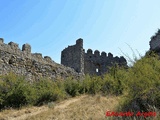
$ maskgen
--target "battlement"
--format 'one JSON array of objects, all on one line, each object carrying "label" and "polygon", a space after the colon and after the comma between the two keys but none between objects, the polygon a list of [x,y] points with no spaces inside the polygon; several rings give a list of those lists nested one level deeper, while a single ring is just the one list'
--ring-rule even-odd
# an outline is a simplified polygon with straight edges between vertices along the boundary
[{"label": "battlement", "polygon": [[47,64],[52,64],[54,62],[51,58],[46,56],[44,57],[43,58],[41,53],[31,53],[31,46],[28,44],[26,44],[22,45],[22,50],[20,49],[18,44],[13,42],[10,42],[7,44],[4,43],[4,39],[2,38],[0,38],[0,50],[3,51],[4,51],[11,54],[21,56],[19,57],[33,59],[36,61],[41,62]]},{"label": "battlement", "polygon": [[[94,51],[94,54],[92,49],[88,49],[86,53],[85,54],[90,57],[92,56],[96,57],[107,58],[108,57],[106,52],[102,51],[101,53],[97,50]],[[110,53],[108,53],[109,55],[109,57],[113,57],[114,56]]]},{"label": "battlement", "polygon": [[93,55],[93,51],[90,49],[88,49],[87,52],[88,55]]},{"label": "battlement", "polygon": [[3,38],[0,38],[0,44],[3,44],[4,40]]},{"label": "battlement", "polygon": [[99,57],[100,56],[100,52],[97,50],[94,51],[94,56]]},{"label": "battlement", "polygon": [[80,47],[83,47],[83,39],[82,38],[78,38],[80,39],[76,40],[76,45]]},{"label": "battlement", "polygon": [[31,46],[28,44],[24,44],[22,47],[22,51],[26,52],[27,54],[31,53]]},{"label": "battlement", "polygon": [[83,39],[79,38],[81,39],[76,40],[76,44],[71,46],[69,46],[62,51],[61,54],[61,64],[65,65],[66,66],[70,67],[74,69],[78,72],[80,72],[86,74],[97,74],[99,75],[104,73],[108,71],[108,69],[107,67],[111,66],[115,63],[118,63],[116,64],[127,66],[127,63],[124,57],[113,57],[113,54],[109,52],[107,57],[107,53],[103,51],[100,55],[100,51],[96,50],[95,49],[94,54],[92,49],[88,49],[86,53],[85,54],[85,50],[83,48]]},{"label": "battlement", "polygon": [[107,58],[107,53],[103,51],[102,53],[101,51],[101,57],[105,58],[106,56]]},{"label": "battlement", "polygon": [[0,75],[5,75],[11,72],[16,73],[14,74],[25,76],[26,79],[31,81],[36,80],[38,80],[44,77],[50,79],[54,80],[58,78],[59,79],[66,79],[66,78],[71,76],[76,79],[79,79],[83,76],[75,71],[74,69],[55,63],[49,56],[45,56],[43,57],[41,53],[31,53],[31,46],[28,44],[26,44],[22,45],[22,49],[20,49],[18,44],[13,42],[10,42],[7,44],[4,43],[4,39],[2,38],[0,38]]}]

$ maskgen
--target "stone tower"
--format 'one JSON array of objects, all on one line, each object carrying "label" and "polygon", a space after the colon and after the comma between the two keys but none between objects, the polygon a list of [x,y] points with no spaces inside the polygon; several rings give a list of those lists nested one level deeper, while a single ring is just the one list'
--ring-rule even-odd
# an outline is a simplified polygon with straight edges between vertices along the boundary
[{"label": "stone tower", "polygon": [[82,40],[81,38],[77,40],[75,45],[71,46],[69,46],[62,51],[61,54],[61,64],[62,64],[69,67],[73,68],[76,72],[80,73],[84,73],[84,57],[83,42],[83,38]]},{"label": "stone tower", "polygon": [[109,53],[103,52],[100,54],[101,53],[97,50],[94,51],[94,52],[90,49],[87,50],[87,53],[85,53],[85,50],[83,48],[83,38],[82,40],[81,38],[77,40],[75,45],[69,46],[62,51],[61,54],[61,64],[62,64],[69,67],[73,68],[76,72],[81,73],[93,75],[95,74],[100,75],[108,71],[108,68],[112,66],[112,65],[116,63],[120,65],[121,66],[127,66],[127,62],[125,58],[123,56],[119,57],[113,57],[113,54]]}]

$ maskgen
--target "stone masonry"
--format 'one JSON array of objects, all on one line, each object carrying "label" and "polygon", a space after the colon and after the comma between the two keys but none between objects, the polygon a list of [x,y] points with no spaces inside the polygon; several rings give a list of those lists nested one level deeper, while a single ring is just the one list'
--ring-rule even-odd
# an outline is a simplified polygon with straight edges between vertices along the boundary
[{"label": "stone masonry", "polygon": [[84,73],[84,52],[83,45],[83,41],[84,40],[80,39],[76,41],[76,45],[70,46],[67,47],[69,48],[64,49],[61,54],[61,64],[62,64],[69,67],[73,68],[76,72],[80,73]]},{"label": "stone masonry", "polygon": [[153,36],[151,37],[150,46],[150,50],[154,51],[158,53],[160,56],[160,28],[157,33]]},{"label": "stone masonry", "polygon": [[55,63],[49,56],[44,56],[43,58],[41,53],[31,53],[31,46],[28,44],[24,44],[21,51],[17,43],[11,42],[7,44],[5,44],[3,39],[1,37],[0,40],[0,75],[5,75],[9,73],[9,72],[13,72],[16,74],[20,75],[25,76],[27,80],[37,80],[43,77],[51,79],[64,79],[68,77],[72,76],[77,79],[81,76],[79,73],[75,72],[75,70],[68,67],[66,67],[60,64]]},{"label": "stone masonry", "polygon": [[[49,56],[44,56],[43,58],[41,53],[31,53],[31,47],[29,44],[25,44],[22,46],[22,50],[20,49],[18,44],[13,42],[11,42],[7,44],[4,43],[4,39],[0,37],[0,75],[5,75],[9,73],[9,72],[13,72],[16,74],[25,76],[27,80],[37,80],[43,77],[46,77],[50,79],[58,79],[56,78],[64,79],[68,77],[72,76],[77,79],[79,79],[84,74],[88,74],[92,75],[95,74],[100,75],[107,72],[109,67],[113,66],[116,63],[120,65],[121,66],[127,66],[127,62],[125,58],[123,56],[119,57],[113,57],[112,53],[101,52],[101,53],[97,50],[96,49],[93,54],[93,50],[89,49],[85,52],[83,48],[83,39],[81,39],[81,38],[77,40],[75,45],[69,46],[62,51],[61,54],[61,64],[58,64],[53,61]],[[151,37],[150,46],[150,50],[157,52],[160,56],[160,28],[157,33],[153,36]]]},{"label": "stone masonry", "polygon": [[85,53],[85,50],[83,48],[83,38],[82,40],[81,38],[77,40],[75,45],[69,46],[62,51],[61,54],[61,64],[62,64],[69,67],[73,68],[76,72],[80,73],[93,75],[95,74],[100,75],[107,72],[109,67],[110,67],[116,63],[121,66],[127,66],[127,62],[125,58],[123,56],[119,57],[113,57],[113,54],[109,53],[108,54],[104,52],[103,51],[100,56],[100,52],[97,50],[94,51],[94,52],[90,49],[87,50],[87,53]]}]

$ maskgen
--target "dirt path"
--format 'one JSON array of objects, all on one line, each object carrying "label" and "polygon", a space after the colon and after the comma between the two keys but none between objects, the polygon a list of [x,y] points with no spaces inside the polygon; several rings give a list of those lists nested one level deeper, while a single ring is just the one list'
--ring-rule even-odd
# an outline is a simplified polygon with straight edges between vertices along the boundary
[{"label": "dirt path", "polygon": [[[50,108],[47,106],[42,106],[40,107],[36,107],[26,108],[19,110],[8,110],[7,112],[7,110],[1,113],[0,114],[0,120],[24,120],[28,118],[29,117],[34,116],[43,112],[47,111]],[[69,99],[66,100],[56,104],[54,107],[54,110],[63,109],[70,105],[71,104],[75,102],[79,101],[85,97],[86,97],[86,95],[82,95],[84,96],[81,96]]]},{"label": "dirt path", "polygon": [[79,101],[85,97],[88,97],[85,95],[78,97],[70,99],[71,100],[67,100],[62,102],[58,105],[55,106],[54,109],[63,109],[67,107],[72,103]]},{"label": "dirt path", "polygon": [[52,110],[52,108],[47,110],[47,111],[41,113],[34,116],[29,117],[25,120],[104,120],[107,118],[105,117],[106,111],[115,111],[116,108],[119,103],[120,97],[114,96],[110,96],[94,95],[88,95],[85,97],[86,96],[76,99],[75,97],[74,99],[65,101],[55,106]]},{"label": "dirt path", "polygon": [[[37,108],[31,108],[31,110],[29,110],[29,109],[24,111],[23,113],[18,111],[14,113],[14,115],[8,117],[7,120],[25,120],[27,117],[36,115],[40,113],[48,110],[48,107],[44,106]],[[23,114],[20,114],[21,113]]]}]

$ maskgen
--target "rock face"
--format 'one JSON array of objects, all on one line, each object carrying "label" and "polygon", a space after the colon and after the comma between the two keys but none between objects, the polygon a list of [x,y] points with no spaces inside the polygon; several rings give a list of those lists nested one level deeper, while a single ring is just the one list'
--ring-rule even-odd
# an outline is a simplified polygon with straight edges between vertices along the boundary
[{"label": "rock face", "polygon": [[153,36],[151,37],[150,46],[150,50],[160,53],[160,28],[157,33]]},{"label": "rock face", "polygon": [[37,80],[41,78],[41,77],[45,77],[50,79],[54,79],[58,78],[60,79],[64,79],[68,77],[72,76],[77,79],[78,79],[82,76],[73,69],[56,63],[48,56],[44,56],[44,58],[43,58],[41,53],[31,53],[31,46],[28,44],[24,44],[21,51],[17,43],[11,42],[7,44],[2,43],[5,41],[1,38],[0,39],[0,75],[4,75],[10,73],[8,72],[13,72],[16,74],[26,76],[27,79],[30,80]]},{"label": "rock face", "polygon": [[113,57],[113,54],[109,53],[108,52],[108,57],[107,54],[104,52],[102,52],[100,56],[100,52],[97,50],[93,53],[91,49],[88,49],[86,54],[85,51],[83,48],[83,39],[81,39],[81,38],[77,40],[75,45],[71,46],[69,46],[62,51],[61,54],[61,64],[72,68],[75,69],[76,72],[84,74],[88,74],[92,75],[95,74],[100,75],[107,72],[109,67],[116,63],[120,65],[121,66],[127,66],[127,62],[125,58],[123,56],[119,57]]}]

